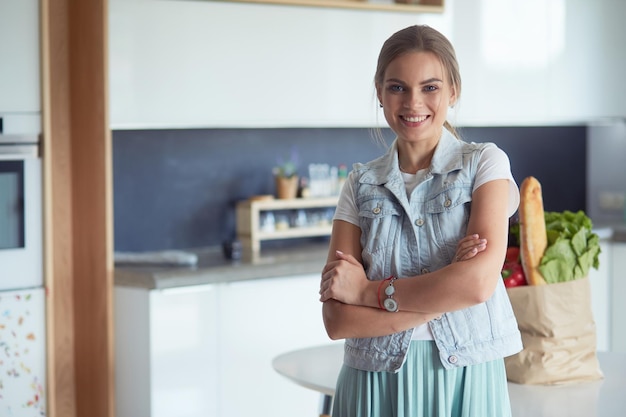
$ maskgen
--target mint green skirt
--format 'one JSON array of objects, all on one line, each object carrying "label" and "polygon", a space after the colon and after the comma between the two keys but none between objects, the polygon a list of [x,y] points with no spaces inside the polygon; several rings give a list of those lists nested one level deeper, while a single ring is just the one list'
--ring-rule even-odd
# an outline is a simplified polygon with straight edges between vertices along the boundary
[{"label": "mint green skirt", "polygon": [[344,365],[339,375],[333,403],[332,417],[511,417],[511,411],[504,363],[503,359],[466,367],[447,370],[441,364],[435,344],[431,341],[412,341],[407,355],[407,359],[401,370],[397,373],[361,371]]}]

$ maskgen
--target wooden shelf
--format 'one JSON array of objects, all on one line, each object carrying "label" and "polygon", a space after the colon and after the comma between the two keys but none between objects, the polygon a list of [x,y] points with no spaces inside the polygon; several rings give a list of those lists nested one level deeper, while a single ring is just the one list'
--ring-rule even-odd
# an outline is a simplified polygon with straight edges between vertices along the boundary
[{"label": "wooden shelf", "polygon": [[291,228],[283,230],[278,230],[271,232],[261,232],[257,233],[257,238],[260,240],[273,240],[295,238],[322,236],[329,236],[333,227],[329,226],[307,227],[303,227]]},{"label": "wooden shelf", "polygon": [[298,6],[318,7],[351,9],[370,10],[397,12],[424,13],[442,13],[444,10],[444,0],[423,0],[416,4],[395,3],[393,0],[383,1],[353,0],[210,0],[213,1],[220,1],[245,3],[268,4]]},{"label": "wooden shelf", "polygon": [[334,210],[338,200],[337,196],[320,198],[276,199],[253,201],[249,200],[238,202],[236,209],[237,238],[242,242],[245,258],[254,258],[260,255],[262,241],[323,236],[329,236],[332,230],[331,219],[327,219],[316,225],[310,225],[295,227],[285,226],[281,227],[277,224],[273,230],[263,230],[261,223],[261,216],[263,212],[271,212],[278,215],[282,212],[330,208]]}]

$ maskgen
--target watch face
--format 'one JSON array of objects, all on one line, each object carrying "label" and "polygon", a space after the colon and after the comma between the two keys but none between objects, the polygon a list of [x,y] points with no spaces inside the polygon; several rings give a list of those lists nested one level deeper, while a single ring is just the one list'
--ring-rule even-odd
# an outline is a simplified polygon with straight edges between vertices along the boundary
[{"label": "watch face", "polygon": [[391,296],[392,295],[395,293],[395,288],[394,286],[390,284],[390,285],[386,287],[384,291],[387,296]]},{"label": "watch face", "polygon": [[398,304],[395,300],[391,298],[388,298],[383,301],[383,304],[386,310],[390,312],[394,312],[398,311]]}]

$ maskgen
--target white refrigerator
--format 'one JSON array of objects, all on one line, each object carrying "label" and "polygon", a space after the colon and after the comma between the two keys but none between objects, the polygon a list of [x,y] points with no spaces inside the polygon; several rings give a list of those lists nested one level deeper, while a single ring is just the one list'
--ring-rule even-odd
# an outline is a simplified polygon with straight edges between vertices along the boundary
[{"label": "white refrigerator", "polygon": [[0,291],[0,416],[7,417],[38,417],[46,415],[45,379],[46,375],[45,358],[45,290],[41,287],[36,288]]},{"label": "white refrigerator", "polygon": [[46,299],[42,268],[41,161],[38,155],[37,138],[6,135],[0,134],[0,417],[40,417],[46,415],[46,365],[45,303]]}]

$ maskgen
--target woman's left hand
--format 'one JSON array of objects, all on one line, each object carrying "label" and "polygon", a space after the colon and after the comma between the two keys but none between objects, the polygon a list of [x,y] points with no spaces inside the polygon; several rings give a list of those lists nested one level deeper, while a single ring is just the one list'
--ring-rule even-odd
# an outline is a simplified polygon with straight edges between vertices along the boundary
[{"label": "woman's left hand", "polygon": [[340,251],[336,251],[336,255],[337,259],[326,264],[322,272],[320,288],[320,301],[324,302],[331,299],[334,299],[346,304],[357,305],[361,304],[360,297],[366,286],[368,280],[363,267],[361,263],[351,255],[345,254]]},{"label": "woman's left hand", "polygon": [[474,257],[480,252],[485,251],[487,242],[485,238],[481,239],[478,234],[473,234],[467,236],[460,240],[457,246],[457,250],[453,262],[456,262],[468,260]]}]

